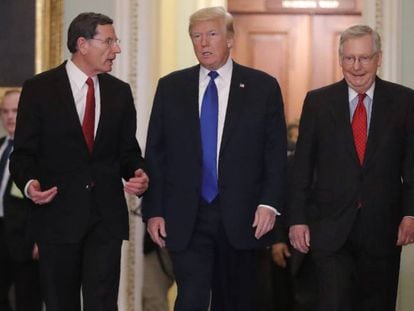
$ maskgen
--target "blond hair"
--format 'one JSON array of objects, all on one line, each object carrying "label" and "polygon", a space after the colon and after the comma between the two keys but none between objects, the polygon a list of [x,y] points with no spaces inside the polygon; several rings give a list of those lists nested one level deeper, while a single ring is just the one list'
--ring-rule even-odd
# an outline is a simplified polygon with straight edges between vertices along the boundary
[{"label": "blond hair", "polygon": [[234,31],[233,16],[222,7],[218,6],[216,7],[209,7],[198,10],[191,15],[189,21],[189,30],[190,36],[193,26],[200,22],[213,20],[220,19],[224,21],[226,26],[227,34],[231,36],[234,36]]}]

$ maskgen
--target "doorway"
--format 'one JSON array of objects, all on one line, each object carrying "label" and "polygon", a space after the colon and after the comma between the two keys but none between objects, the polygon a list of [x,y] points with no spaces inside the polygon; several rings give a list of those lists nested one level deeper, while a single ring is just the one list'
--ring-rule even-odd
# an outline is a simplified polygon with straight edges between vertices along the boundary
[{"label": "doorway", "polygon": [[[232,52],[233,59],[238,63],[262,70],[277,78],[282,90],[285,107],[285,114],[287,123],[297,123],[300,117],[304,98],[307,91],[341,80],[342,76],[338,58],[338,45],[340,33],[347,27],[361,22],[361,1],[355,0],[331,1],[319,1],[241,0],[228,0],[228,9],[233,15],[236,29],[235,42]],[[284,2],[310,3],[335,2],[339,3],[338,7],[325,9],[320,7],[302,8],[283,7]]]}]

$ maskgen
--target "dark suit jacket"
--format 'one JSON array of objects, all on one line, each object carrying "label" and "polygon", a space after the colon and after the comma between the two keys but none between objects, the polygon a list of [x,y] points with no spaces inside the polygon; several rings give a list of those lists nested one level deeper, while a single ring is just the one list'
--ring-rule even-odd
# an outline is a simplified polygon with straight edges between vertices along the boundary
[{"label": "dark suit jacket", "polygon": [[101,112],[92,155],[89,153],[83,135],[80,121],[76,109],[64,63],[56,68],[36,76],[24,83],[18,111],[14,151],[11,156],[11,174],[22,191],[29,179],[39,179],[43,190],[54,186],[58,186],[58,194],[51,203],[34,208],[30,218],[30,224],[36,241],[71,242],[79,241],[87,229],[92,209],[96,212],[113,236],[122,239],[128,239],[128,216],[121,177],[127,179],[133,176],[135,169],[143,167],[143,159],[135,136],[136,128],[136,113],[129,85],[108,74],[98,74],[101,99]]},{"label": "dark suit jacket", "polygon": [[[267,74],[234,63],[227,110],[218,162],[219,204],[226,233],[232,245],[240,250],[264,246],[274,241],[274,231],[257,241],[254,236],[253,219],[258,204],[266,204],[281,210],[283,208],[286,155],[286,131],[281,93],[277,81]],[[143,202],[144,221],[151,217],[160,216],[166,218],[167,246],[170,250],[182,250],[187,246],[193,231],[199,206],[202,157],[199,118],[199,65],[172,73],[160,79],[155,97],[149,128],[146,151],[146,160],[152,180]]]},{"label": "dark suit jacket", "polygon": [[[300,125],[300,132],[295,155],[293,186],[289,212],[289,224],[309,224],[311,233],[311,246],[313,250],[333,251],[342,246],[350,233],[357,215],[361,224],[360,229],[361,245],[369,252],[380,255],[395,249],[398,226],[403,215],[414,215],[414,90],[376,78],[371,120],[364,162],[361,168],[355,148],[351,126],[347,84],[344,80],[326,87],[308,93],[305,100]],[[312,188],[313,176],[315,172],[317,177]],[[361,209],[357,208],[358,201],[362,204]]]},{"label": "dark suit jacket", "polygon": [[[32,258],[33,241],[29,240],[27,233],[28,225],[27,227],[28,216],[30,205],[28,201],[21,197],[22,194],[17,189],[11,190],[16,187],[11,178],[9,178],[6,187],[3,198],[4,216],[4,228],[5,242],[8,247],[8,252],[13,259],[21,262],[31,260]],[[4,143],[5,137],[0,138],[0,146]]]}]

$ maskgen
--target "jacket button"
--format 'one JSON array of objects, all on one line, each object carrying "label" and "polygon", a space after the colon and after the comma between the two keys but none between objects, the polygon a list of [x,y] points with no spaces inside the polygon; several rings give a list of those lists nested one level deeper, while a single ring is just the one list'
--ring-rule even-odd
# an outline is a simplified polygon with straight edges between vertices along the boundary
[{"label": "jacket button", "polygon": [[92,182],[88,184],[85,186],[86,191],[87,190],[92,190],[93,186],[94,188],[94,183]]}]

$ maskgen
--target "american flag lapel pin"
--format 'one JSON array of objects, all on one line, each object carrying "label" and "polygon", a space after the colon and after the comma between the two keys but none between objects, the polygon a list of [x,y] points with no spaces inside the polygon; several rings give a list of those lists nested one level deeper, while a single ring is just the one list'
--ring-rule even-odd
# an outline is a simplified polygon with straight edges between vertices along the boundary
[{"label": "american flag lapel pin", "polygon": [[240,88],[244,88],[245,86],[245,84],[244,83],[240,83],[239,86]]}]

